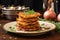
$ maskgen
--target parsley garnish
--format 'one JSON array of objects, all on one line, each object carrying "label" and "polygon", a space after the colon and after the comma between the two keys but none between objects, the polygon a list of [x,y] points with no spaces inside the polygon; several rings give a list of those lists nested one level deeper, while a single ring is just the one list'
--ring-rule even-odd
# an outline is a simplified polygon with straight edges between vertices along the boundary
[{"label": "parsley garnish", "polygon": [[28,10],[23,13],[27,14],[34,14],[36,12],[33,10]]}]

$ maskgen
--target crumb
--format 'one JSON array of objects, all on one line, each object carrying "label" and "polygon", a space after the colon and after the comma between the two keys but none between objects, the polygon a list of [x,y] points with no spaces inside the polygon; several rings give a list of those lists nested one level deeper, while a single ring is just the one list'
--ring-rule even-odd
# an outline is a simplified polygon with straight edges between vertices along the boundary
[{"label": "crumb", "polygon": [[9,39],[12,39],[12,37],[9,37]]},{"label": "crumb", "polygon": [[16,39],[18,38],[13,38]]},{"label": "crumb", "polygon": [[6,39],[6,37],[3,37],[3,39]]}]

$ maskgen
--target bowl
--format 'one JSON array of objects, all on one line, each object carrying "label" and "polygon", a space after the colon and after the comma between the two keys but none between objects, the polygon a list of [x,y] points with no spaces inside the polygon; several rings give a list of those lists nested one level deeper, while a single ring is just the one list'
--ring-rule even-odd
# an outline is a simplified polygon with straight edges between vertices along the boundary
[{"label": "bowl", "polygon": [[17,16],[17,14],[21,11],[19,10],[2,10],[2,15],[3,13],[4,17],[10,20],[15,20]]},{"label": "bowl", "polygon": [[2,9],[2,13],[4,16],[5,17],[8,19],[13,20],[11,19],[15,20],[17,16],[18,13],[22,11],[30,9],[28,8],[30,7],[26,7],[22,6],[24,7],[19,6],[15,7],[11,6],[12,7],[3,7]]},{"label": "bowl", "polygon": [[17,16],[17,15],[21,10],[22,9],[18,10],[15,9],[16,7],[10,9],[10,7],[3,7],[2,9],[2,13],[4,16],[4,18],[11,20],[15,20]]}]

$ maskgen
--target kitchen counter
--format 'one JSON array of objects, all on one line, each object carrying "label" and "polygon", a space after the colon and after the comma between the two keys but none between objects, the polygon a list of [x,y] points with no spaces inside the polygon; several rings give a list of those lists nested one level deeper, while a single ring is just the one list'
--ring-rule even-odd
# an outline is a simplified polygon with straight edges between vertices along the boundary
[{"label": "kitchen counter", "polygon": [[1,23],[0,28],[0,40],[60,40],[60,33],[54,32],[56,31],[51,31],[47,33],[42,35],[36,36],[30,37],[32,36],[28,37],[30,36],[23,36],[11,33],[7,32],[4,30],[3,29],[3,25],[9,22],[11,22],[11,20],[4,19],[0,19],[0,25]]}]

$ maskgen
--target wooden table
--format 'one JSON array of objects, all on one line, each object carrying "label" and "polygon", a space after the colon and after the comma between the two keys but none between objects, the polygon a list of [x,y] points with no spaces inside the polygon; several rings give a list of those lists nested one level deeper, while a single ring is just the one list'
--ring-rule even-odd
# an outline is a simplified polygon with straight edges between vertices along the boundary
[{"label": "wooden table", "polygon": [[3,30],[3,25],[6,23],[11,22],[11,20],[8,20],[0,19],[0,25],[1,23],[0,30],[0,40],[60,40],[60,33],[59,33],[52,31],[47,33],[43,35],[36,36],[30,37],[26,36],[22,36],[18,35],[20,36],[10,33],[9,33]]}]

